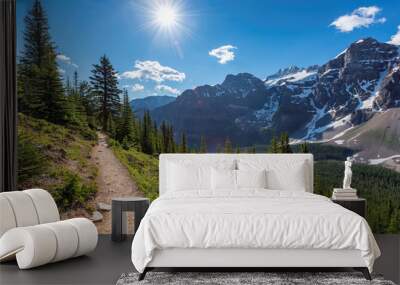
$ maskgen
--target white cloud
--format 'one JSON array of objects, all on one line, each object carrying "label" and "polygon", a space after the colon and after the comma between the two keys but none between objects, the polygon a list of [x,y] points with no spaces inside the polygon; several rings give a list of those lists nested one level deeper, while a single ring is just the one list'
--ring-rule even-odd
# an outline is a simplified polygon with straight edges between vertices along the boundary
[{"label": "white cloud", "polygon": [[56,59],[60,61],[65,63],[66,64],[73,66],[74,68],[78,68],[80,67],[76,64],[72,62],[71,58],[64,54],[58,54],[56,57]]},{"label": "white cloud", "polygon": [[376,15],[382,10],[376,6],[370,6],[368,7],[361,7],[354,10],[351,14],[347,14],[339,17],[329,25],[335,27],[342,32],[350,32],[357,28],[368,27],[372,24],[377,23],[382,23],[386,22],[386,18],[382,17],[383,18],[376,18]]},{"label": "white cloud", "polygon": [[59,54],[55,57],[59,60],[65,62],[69,64],[71,62],[71,58],[63,54]]},{"label": "white cloud", "polygon": [[63,69],[59,67],[58,68],[58,72],[62,75],[66,73],[67,72]]},{"label": "white cloud", "polygon": [[139,92],[144,90],[144,86],[140,84],[137,83],[133,85],[131,89],[133,92]]},{"label": "white cloud", "polygon": [[400,45],[400,26],[399,24],[397,33],[391,36],[391,40],[387,42],[390,44],[396,45]]},{"label": "white cloud", "polygon": [[140,61],[135,61],[134,70],[122,73],[121,77],[131,79],[144,79],[151,80],[155,81],[159,83],[165,81],[182,81],[186,78],[185,73],[176,70],[170,67],[161,65],[158,61],[149,61],[151,60],[144,61]]},{"label": "white cloud", "polygon": [[158,85],[154,87],[156,88],[155,89],[162,92],[167,92],[175,95],[179,95],[181,92],[179,90],[174,88],[170,86],[164,85]]},{"label": "white cloud", "polygon": [[219,47],[210,51],[209,50],[209,55],[217,58],[219,63],[222,64],[224,64],[230,61],[234,60],[235,56],[234,49],[237,49],[237,47],[230,45],[226,45]]}]

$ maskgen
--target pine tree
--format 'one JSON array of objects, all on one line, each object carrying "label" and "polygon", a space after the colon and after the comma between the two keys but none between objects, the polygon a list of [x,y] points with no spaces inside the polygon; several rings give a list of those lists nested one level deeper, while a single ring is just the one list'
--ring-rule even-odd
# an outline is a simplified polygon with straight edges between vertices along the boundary
[{"label": "pine tree", "polygon": [[92,90],[96,99],[97,103],[96,105],[97,109],[96,111],[98,115],[99,120],[101,123],[103,131],[109,131],[107,128],[107,123],[111,117],[112,121],[118,115],[120,108],[120,98],[119,96],[121,92],[118,88],[118,84],[117,73],[114,69],[108,58],[105,55],[100,58],[99,64],[94,64],[92,71],[92,76],[90,76],[90,82],[92,86]]},{"label": "pine tree", "polygon": [[155,150],[154,139],[153,126],[149,111],[146,111],[144,114],[142,124],[141,147],[143,152],[149,154],[154,154]]},{"label": "pine tree", "polygon": [[56,60],[56,51],[49,32],[48,20],[40,0],[35,0],[31,9],[25,18],[24,43],[21,59],[18,65],[18,91],[19,107],[21,112],[59,124],[67,123],[69,117],[66,99],[64,95],[63,85],[60,76]]},{"label": "pine tree", "polygon": [[169,149],[168,129],[168,128],[165,121],[162,121],[160,128],[161,138],[161,152],[163,153],[167,153]]},{"label": "pine tree", "polygon": [[142,130],[142,125],[140,120],[139,119],[135,119],[134,122],[135,140],[139,143],[135,146],[138,151],[142,151],[142,136],[141,138]]},{"label": "pine tree", "polygon": [[181,135],[181,139],[179,147],[179,152],[182,153],[187,153],[188,151],[187,143],[186,138],[186,136],[184,132]]},{"label": "pine tree", "polygon": [[303,153],[309,153],[309,146],[307,142],[305,142],[301,144],[300,147],[300,152]]},{"label": "pine tree", "polygon": [[207,153],[207,147],[206,140],[204,136],[201,136],[200,141],[200,145],[199,152],[202,153]]},{"label": "pine tree", "polygon": [[232,143],[231,142],[229,138],[226,138],[224,145],[224,153],[232,153],[233,151]]},{"label": "pine tree", "polygon": [[79,92],[79,81],[78,74],[77,70],[74,71],[73,86],[74,92],[77,93]]},{"label": "pine tree", "polygon": [[238,145],[236,148],[236,152],[238,155],[241,151],[240,152],[240,147]]},{"label": "pine tree", "polygon": [[164,152],[164,142],[162,133],[161,128],[157,129],[156,128],[157,143],[157,147],[156,151],[159,155],[160,154]]},{"label": "pine tree", "polygon": [[161,145],[159,136],[158,127],[156,121],[153,121],[153,125],[152,132],[153,137],[154,153],[156,154],[160,154],[161,152],[160,147],[161,149]]},{"label": "pine tree", "polygon": [[121,145],[125,150],[129,150],[131,146],[131,143],[127,137],[125,136],[122,141],[121,144]]},{"label": "pine tree", "polygon": [[173,153],[175,152],[177,148],[174,139],[174,133],[173,128],[170,124],[169,126],[164,120],[161,124],[160,129],[160,145],[161,143],[160,149],[165,153]]},{"label": "pine tree", "polygon": [[177,149],[176,144],[174,138],[174,131],[172,125],[169,125],[168,130],[168,138],[169,144],[168,142],[169,147],[169,151],[167,152],[174,153],[176,152],[176,147]]},{"label": "pine tree", "polygon": [[273,136],[271,140],[269,148],[268,147],[268,152],[271,153],[279,153],[279,146],[277,140],[275,136]]},{"label": "pine tree", "polygon": [[135,126],[133,114],[129,101],[128,90],[124,89],[123,103],[121,107],[121,115],[116,133],[116,139],[121,142],[126,138],[127,142],[126,144],[129,144],[129,146],[137,146],[138,142],[135,132],[134,126]]},{"label": "pine tree", "polygon": [[94,94],[91,90],[89,83],[86,81],[81,81],[79,84],[79,91],[78,91],[80,99],[85,110],[87,118],[87,121],[90,128],[94,129],[97,127],[96,116],[96,102]]},{"label": "pine tree", "polygon": [[109,116],[106,123],[106,129],[111,138],[115,139],[116,134],[116,130],[115,123],[112,116]]},{"label": "pine tree", "polygon": [[292,150],[289,143],[289,137],[288,133],[282,133],[280,139],[280,153],[292,153]]},{"label": "pine tree", "polygon": [[73,91],[71,87],[71,84],[69,76],[67,76],[65,80],[65,89],[64,87],[65,94],[66,96],[70,96],[71,95]]},{"label": "pine tree", "polygon": [[70,119],[69,117],[70,124],[77,126],[81,128],[87,128],[88,126],[86,109],[84,103],[84,98],[81,97],[79,90],[79,88],[75,86],[78,82],[78,74],[76,70],[74,73],[74,86],[71,87],[69,77],[67,77],[65,91],[68,101],[67,107],[69,108]]}]

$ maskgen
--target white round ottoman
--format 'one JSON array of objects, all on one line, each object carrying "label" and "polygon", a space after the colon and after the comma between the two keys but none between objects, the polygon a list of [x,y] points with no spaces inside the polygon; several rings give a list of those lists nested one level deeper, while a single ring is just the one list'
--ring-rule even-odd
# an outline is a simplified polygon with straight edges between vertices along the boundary
[{"label": "white round ottoman", "polygon": [[96,247],[98,239],[98,235],[97,230],[93,222],[85,218],[76,218],[63,221],[59,221],[59,214],[54,201],[51,196],[47,191],[40,189],[25,190],[27,191],[4,192],[0,194],[0,214],[1,218],[0,229],[0,261],[16,258],[18,265],[20,269],[26,269],[83,255],[93,251]]}]

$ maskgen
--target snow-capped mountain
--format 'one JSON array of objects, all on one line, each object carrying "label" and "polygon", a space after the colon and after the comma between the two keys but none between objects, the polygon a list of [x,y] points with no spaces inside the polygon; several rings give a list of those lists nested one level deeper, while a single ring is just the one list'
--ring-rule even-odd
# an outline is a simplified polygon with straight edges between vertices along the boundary
[{"label": "snow-capped mountain", "polygon": [[296,66],[293,66],[286,69],[281,69],[276,73],[267,77],[265,81],[265,86],[270,87],[279,85],[292,84],[297,84],[300,82],[315,80],[319,67],[316,65],[308,68],[300,68]]},{"label": "snow-capped mountain", "polygon": [[304,128],[300,127],[294,135],[304,139],[312,139],[329,138],[350,127],[354,124],[358,124],[369,117],[369,113],[398,106],[400,101],[396,101],[399,95],[396,91],[397,86],[395,81],[400,60],[399,50],[396,46],[379,42],[371,38],[367,38],[354,43],[342,53],[316,70],[316,67],[301,70],[297,70],[293,73],[284,75],[280,80],[275,79],[272,85],[267,79],[266,83],[277,92],[292,97],[287,104],[297,104],[302,106],[312,113],[312,117]]},{"label": "snow-capped mountain", "polygon": [[263,80],[248,73],[227,76],[222,84],[201,86],[184,91],[174,102],[154,110],[153,115],[158,120],[167,120],[174,124],[177,131],[186,131],[193,142],[197,142],[199,136],[204,135],[215,143],[221,143],[227,136],[236,143],[243,145],[258,142],[266,142],[271,135],[286,131],[294,138],[309,140],[331,140],[372,117],[374,113],[400,106],[400,50],[397,46],[379,42],[371,38],[366,38],[353,43],[345,50],[324,65],[301,68],[294,66],[279,71]]}]

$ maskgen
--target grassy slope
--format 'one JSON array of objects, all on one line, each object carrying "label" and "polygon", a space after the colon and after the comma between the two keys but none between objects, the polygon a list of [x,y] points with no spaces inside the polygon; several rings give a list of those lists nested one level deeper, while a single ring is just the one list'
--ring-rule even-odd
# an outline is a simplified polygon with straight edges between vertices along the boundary
[{"label": "grassy slope", "polygon": [[[36,119],[20,114],[19,115],[18,129],[19,139],[19,162],[20,160],[18,188],[23,189],[36,187],[45,189],[50,191],[59,206],[60,210],[66,210],[78,206],[85,206],[85,202],[94,196],[96,189],[95,179],[97,175],[97,169],[95,165],[90,162],[90,153],[93,146],[97,141],[83,138],[79,132],[57,125],[49,123],[44,120]],[[36,163],[29,163],[31,159]]]},{"label": "grassy slope", "polygon": [[123,149],[119,144],[112,140],[109,140],[109,145],[111,146],[114,153],[124,166],[126,166],[131,176],[136,183],[140,191],[144,193],[145,196],[152,200],[158,197],[158,160],[156,157],[142,153],[132,149],[128,150]]}]

